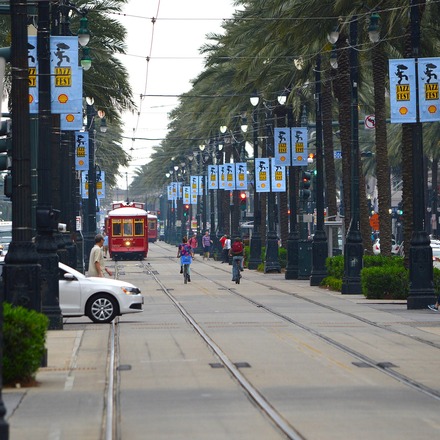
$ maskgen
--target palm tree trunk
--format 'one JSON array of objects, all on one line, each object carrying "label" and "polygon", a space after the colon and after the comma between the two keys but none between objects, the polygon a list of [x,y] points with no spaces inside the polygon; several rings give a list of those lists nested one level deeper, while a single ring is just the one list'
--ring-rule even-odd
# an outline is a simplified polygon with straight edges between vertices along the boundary
[{"label": "palm tree trunk", "polygon": [[391,256],[392,236],[391,213],[390,214],[391,202],[390,173],[388,156],[387,143],[386,113],[385,98],[385,82],[387,58],[384,51],[383,42],[375,46],[372,52],[373,75],[375,108],[375,119],[376,123],[375,127],[376,149],[376,169],[379,211],[380,236],[381,246],[381,253],[386,256]]}]

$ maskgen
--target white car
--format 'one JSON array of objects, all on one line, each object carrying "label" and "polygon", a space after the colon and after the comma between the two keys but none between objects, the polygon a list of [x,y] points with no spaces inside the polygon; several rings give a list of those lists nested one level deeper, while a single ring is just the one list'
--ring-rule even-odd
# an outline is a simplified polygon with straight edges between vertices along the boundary
[{"label": "white car", "polygon": [[123,281],[108,278],[88,277],[63,263],[59,263],[59,284],[60,306],[63,317],[71,317],[86,316],[96,323],[109,323],[117,316],[122,314],[142,312],[144,299],[137,287],[130,283]]},{"label": "white car", "polygon": [[[402,255],[403,253],[403,243],[399,246],[393,238],[392,240],[392,244],[391,253],[394,255]],[[373,251],[374,255],[378,255],[381,253],[380,248],[380,238],[377,238],[374,243],[373,246]]]}]

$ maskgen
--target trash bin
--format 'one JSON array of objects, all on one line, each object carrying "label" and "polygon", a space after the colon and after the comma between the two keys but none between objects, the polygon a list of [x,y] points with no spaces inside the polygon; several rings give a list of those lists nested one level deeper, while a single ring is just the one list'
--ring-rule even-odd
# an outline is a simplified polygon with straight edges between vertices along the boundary
[{"label": "trash bin", "polygon": [[308,240],[299,240],[298,247],[298,279],[309,279],[311,274],[312,264],[312,241]]}]

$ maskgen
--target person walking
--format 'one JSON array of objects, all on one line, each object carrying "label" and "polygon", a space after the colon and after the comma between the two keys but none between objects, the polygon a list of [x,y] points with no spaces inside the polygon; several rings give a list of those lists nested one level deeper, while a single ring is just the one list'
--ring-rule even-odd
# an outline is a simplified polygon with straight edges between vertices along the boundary
[{"label": "person walking", "polygon": [[187,265],[187,282],[191,282],[190,274],[191,276],[190,267],[192,262],[193,254],[192,248],[188,243],[187,237],[185,235],[182,239],[182,243],[178,246],[177,258],[181,257],[180,258],[180,262],[181,266],[180,273],[183,273],[183,264]]},{"label": "person walking", "polygon": [[188,244],[191,246],[193,254],[193,259],[195,259],[195,249],[197,248],[198,244],[197,234],[195,232],[192,237],[188,240]]},{"label": "person walking", "polygon": [[229,261],[229,252],[231,248],[231,240],[229,235],[226,235],[226,239],[224,242],[223,246],[222,259],[222,263],[228,263]]},{"label": "person walking", "polygon": [[111,271],[105,267],[103,252],[102,248],[104,244],[104,236],[98,233],[95,237],[95,244],[90,253],[89,262],[88,273],[88,277],[104,277],[104,270],[109,276],[113,275]]},{"label": "person walking", "polygon": [[206,231],[204,236],[202,238],[202,243],[204,255],[203,256],[204,261],[205,259],[209,260],[210,256],[210,249],[211,245],[213,242],[210,238],[209,231]]}]

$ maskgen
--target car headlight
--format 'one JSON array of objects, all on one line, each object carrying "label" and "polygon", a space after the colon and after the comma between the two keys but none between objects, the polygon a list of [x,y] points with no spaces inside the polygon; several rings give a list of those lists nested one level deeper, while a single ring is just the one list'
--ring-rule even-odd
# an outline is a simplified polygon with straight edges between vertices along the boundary
[{"label": "car headlight", "polygon": [[121,287],[121,288],[124,293],[128,295],[135,295],[140,294],[140,289],[136,287],[124,286]]}]

